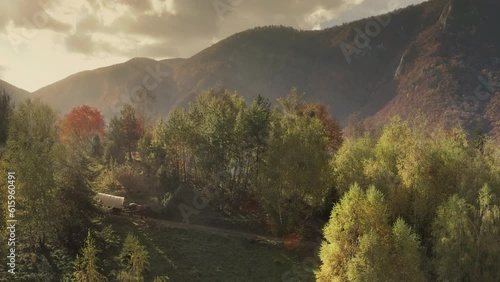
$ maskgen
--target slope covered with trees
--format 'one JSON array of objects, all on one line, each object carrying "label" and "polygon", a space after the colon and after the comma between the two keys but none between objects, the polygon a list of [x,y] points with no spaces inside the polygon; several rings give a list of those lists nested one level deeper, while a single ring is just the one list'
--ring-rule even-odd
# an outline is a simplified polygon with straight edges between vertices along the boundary
[{"label": "slope covered with trees", "polygon": [[221,85],[244,94],[247,103],[260,95],[273,102],[285,95],[293,85],[305,92],[308,100],[324,103],[343,125],[351,113],[358,112],[364,117],[373,117],[381,125],[395,114],[407,119],[414,111],[425,112],[433,120],[442,120],[450,124],[464,123],[466,128],[472,131],[477,127],[498,136],[499,126],[498,75],[500,42],[496,36],[496,28],[500,23],[495,12],[500,8],[497,0],[432,0],[376,17],[372,17],[317,31],[304,31],[280,26],[260,27],[238,33],[215,44],[189,58],[159,60],[136,58],[121,64],[79,73],[35,91],[34,95],[64,113],[83,104],[99,108],[108,118],[118,113],[124,104],[131,101],[153,102],[154,110],[165,115],[178,106],[187,107],[201,91]]},{"label": "slope covered with trees", "polygon": [[329,221],[323,230],[325,238],[320,254],[322,264],[315,276],[321,281],[496,281],[500,276],[497,265],[500,254],[497,241],[500,219],[499,207],[500,183],[499,173],[500,153],[497,141],[485,138],[481,135],[469,136],[460,128],[448,130],[441,125],[433,124],[421,116],[414,116],[411,123],[394,117],[379,134],[366,133],[353,137],[348,137],[333,160],[333,176],[336,189],[341,200],[333,208]]},{"label": "slope covered with trees", "polygon": [[[219,88],[203,92],[186,108],[176,108],[166,119],[150,120],[143,105],[126,104],[104,129],[104,118],[97,109],[87,106],[78,107],[62,116],[40,101],[27,100],[13,107],[6,94],[0,101],[7,109],[7,142],[1,146],[1,177],[7,179],[7,172],[15,172],[16,218],[23,222],[17,228],[16,248],[21,281],[57,281],[63,279],[132,280],[151,279],[168,273],[148,259],[150,254],[165,260],[163,248],[170,250],[176,260],[186,255],[161,243],[164,230],[147,225],[139,231],[129,227],[124,229],[100,207],[93,196],[98,192],[115,194],[150,206],[157,217],[187,223],[193,222],[217,226],[223,221],[226,228],[244,229],[283,238],[285,248],[293,249],[322,232],[323,242],[317,254],[321,262],[314,271],[318,281],[425,281],[429,280],[450,281],[496,281],[500,274],[496,265],[500,255],[497,239],[499,234],[500,154],[498,141],[481,133],[470,134],[460,127],[452,128],[432,121],[422,114],[416,114],[407,121],[395,116],[379,131],[368,122],[353,116],[344,130],[330,115],[323,104],[307,101],[295,88],[273,105],[260,95],[248,104],[240,94]],[[5,201],[2,205],[2,225],[10,215],[11,209]],[[184,269],[174,277],[193,277],[200,275]],[[7,181],[0,185],[3,196],[8,194]],[[138,235],[145,232],[156,238],[153,242]],[[283,269],[283,277],[289,277],[280,260],[275,269]],[[301,277],[311,277],[313,272],[305,270]],[[223,277],[237,277],[222,272]],[[261,277],[258,271],[251,277]]]},{"label": "slope covered with trees", "polygon": [[[112,279],[138,281],[148,276],[147,251],[133,234],[124,239],[121,254],[116,253],[116,260],[104,254],[108,249],[107,242],[116,246],[116,240],[103,223],[107,215],[100,208],[94,197],[96,192],[124,195],[129,202],[134,199],[150,205],[159,217],[174,209],[185,223],[209,206],[219,217],[235,220],[262,233],[272,233],[276,235],[303,234],[308,230],[307,222],[325,207],[324,197],[330,192],[331,182],[329,158],[340,148],[342,140],[340,127],[321,104],[307,102],[293,89],[289,95],[279,101],[280,106],[272,107],[269,101],[259,96],[248,105],[238,93],[221,88],[205,91],[186,109],[176,109],[167,119],[149,123],[141,123],[139,107],[128,104],[112,119],[105,132],[103,117],[97,109],[87,106],[77,107],[61,117],[45,104],[37,100],[26,100],[8,112],[7,144],[2,153],[1,174],[6,178],[8,172],[15,172],[16,195],[16,219],[23,222],[17,228],[18,279],[34,281],[55,281],[71,278],[79,281]],[[190,191],[195,197],[185,201],[179,198],[180,190]],[[13,209],[2,204],[3,225]],[[2,194],[7,196],[7,185],[2,183]],[[11,107],[6,97],[5,102]]]}]

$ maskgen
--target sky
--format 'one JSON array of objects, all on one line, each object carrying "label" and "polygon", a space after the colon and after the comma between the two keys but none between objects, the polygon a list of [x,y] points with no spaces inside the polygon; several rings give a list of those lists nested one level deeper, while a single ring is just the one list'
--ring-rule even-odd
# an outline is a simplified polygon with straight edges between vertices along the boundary
[{"label": "sky", "polygon": [[283,25],[305,30],[321,29],[419,3],[424,0],[220,0],[7,0],[0,0],[0,79],[29,91],[33,91],[78,72],[124,62],[134,57],[146,57],[156,59],[179,57],[189,57],[219,41],[235,33],[258,26],[273,25]]}]

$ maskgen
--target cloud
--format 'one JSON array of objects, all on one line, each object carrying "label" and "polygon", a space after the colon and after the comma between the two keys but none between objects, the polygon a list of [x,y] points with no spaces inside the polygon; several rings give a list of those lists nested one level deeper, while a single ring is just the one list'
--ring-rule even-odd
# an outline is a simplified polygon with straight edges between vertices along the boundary
[{"label": "cloud", "polygon": [[281,25],[290,26],[300,29],[317,29],[364,17],[396,7],[421,2],[422,0],[290,0],[115,0],[74,0],[70,1],[56,0],[20,0],[16,1],[4,1],[0,6],[0,33],[7,24],[11,23],[18,27],[50,30],[65,38],[61,41],[69,52],[91,55],[107,53],[128,56],[141,56],[157,58],[176,57],[187,57],[192,55],[213,43],[215,39],[221,39],[236,33],[256,26],[271,25]]},{"label": "cloud", "polygon": [[70,30],[70,25],[54,18],[54,16],[50,14],[57,5],[64,5],[54,0],[43,0],[39,1],[25,0],[18,0],[16,1],[2,1],[1,7],[0,30],[3,30],[8,23],[12,23],[16,27],[30,29],[45,29],[57,32],[64,32]]},{"label": "cloud", "polygon": [[425,1],[423,0],[393,0],[385,1],[377,0],[375,1],[366,1],[360,4],[356,5],[351,5],[340,14],[336,17],[328,21],[322,23],[322,28],[338,25],[356,20],[362,18],[383,14],[393,11],[397,9],[406,7],[410,5],[420,3]]},{"label": "cloud", "polygon": [[[65,42],[69,50],[88,54],[102,48],[98,46],[92,47],[92,44],[100,45],[94,40],[85,40],[82,47],[75,46],[84,37],[89,38],[89,34],[97,32],[107,34],[110,41],[108,45],[112,45],[113,38],[125,35],[138,39],[137,45],[127,51],[117,46],[115,53],[134,55],[140,51],[145,53],[136,55],[161,58],[178,56],[185,57],[190,56],[213,43],[213,38],[224,38],[240,31],[257,26],[268,25],[287,25],[299,28],[308,29],[319,28],[322,21],[328,20],[335,15],[337,10],[349,0],[325,1],[316,0],[310,1],[297,1],[279,0],[275,1],[259,0],[212,0],[208,1],[190,0],[172,0],[164,1],[156,0],[146,1],[139,5],[133,0],[121,0],[107,1],[105,5],[95,0],[88,0],[89,6],[92,10],[78,21],[72,34],[67,35]],[[113,17],[112,21],[106,24],[105,19]]]}]

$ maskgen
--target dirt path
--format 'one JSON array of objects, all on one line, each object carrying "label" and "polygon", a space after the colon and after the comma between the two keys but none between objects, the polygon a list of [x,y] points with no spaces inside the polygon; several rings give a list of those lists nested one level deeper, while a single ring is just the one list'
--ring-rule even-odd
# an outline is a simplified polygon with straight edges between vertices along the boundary
[{"label": "dirt path", "polygon": [[[190,230],[196,230],[208,233],[220,235],[225,236],[229,236],[247,239],[250,240],[261,241],[282,246],[285,242],[282,238],[266,236],[256,234],[238,231],[206,226],[201,225],[189,224],[178,222],[152,218],[142,219],[135,217],[130,217],[127,215],[116,215],[115,213],[114,217],[126,218],[135,222],[140,222],[141,224],[145,224],[149,225],[183,229]],[[301,241],[299,246],[315,246],[319,244],[312,241]]]}]

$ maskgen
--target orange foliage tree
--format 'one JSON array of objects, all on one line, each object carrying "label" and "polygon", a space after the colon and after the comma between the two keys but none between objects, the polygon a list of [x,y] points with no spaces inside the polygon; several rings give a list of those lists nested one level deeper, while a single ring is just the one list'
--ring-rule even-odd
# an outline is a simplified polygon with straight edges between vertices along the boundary
[{"label": "orange foliage tree", "polygon": [[81,143],[79,142],[91,141],[93,137],[97,135],[102,136],[105,134],[105,124],[104,119],[100,111],[95,108],[84,105],[79,107],[74,108],[61,119],[59,120],[58,125],[59,135],[61,142],[68,144]]}]

